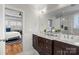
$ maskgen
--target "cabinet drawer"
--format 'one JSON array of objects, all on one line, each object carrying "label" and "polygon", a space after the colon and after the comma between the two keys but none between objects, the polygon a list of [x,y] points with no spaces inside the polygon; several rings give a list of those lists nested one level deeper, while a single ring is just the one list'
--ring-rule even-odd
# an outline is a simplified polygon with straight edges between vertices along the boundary
[{"label": "cabinet drawer", "polygon": [[55,41],[54,43],[55,47],[54,45],[54,52],[55,50],[58,54],[59,51],[60,54],[67,55],[75,55],[79,53],[77,50],[78,50],[78,47],[76,46],[65,43],[57,41]]},{"label": "cabinet drawer", "polygon": [[63,48],[67,47],[65,48],[71,48],[69,47],[73,48],[78,47],[70,44],[69,44],[62,42],[56,41],[55,39],[54,44],[55,46],[59,46],[59,47]]},{"label": "cabinet drawer", "polygon": [[54,54],[57,55],[76,55],[76,50],[69,50],[63,49],[57,46],[55,46],[54,50]]}]

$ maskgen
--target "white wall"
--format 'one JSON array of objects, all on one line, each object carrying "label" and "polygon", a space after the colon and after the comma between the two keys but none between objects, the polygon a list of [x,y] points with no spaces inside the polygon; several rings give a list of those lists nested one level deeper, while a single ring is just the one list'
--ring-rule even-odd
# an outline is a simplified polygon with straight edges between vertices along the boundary
[{"label": "white wall", "polygon": [[0,41],[0,55],[5,55],[5,41]]},{"label": "white wall", "polygon": [[5,26],[4,13],[4,7],[3,9],[4,5],[2,4],[0,4],[0,55],[6,54],[5,53],[5,42],[3,41],[5,38]]},{"label": "white wall", "polygon": [[39,28],[39,20],[38,16],[33,9],[30,8],[33,8],[29,6],[29,7],[23,10],[25,11],[24,14],[23,26],[24,24],[23,29],[24,33],[23,31],[24,35],[23,33],[24,38],[23,36],[24,42],[24,51],[26,51],[26,53],[30,52],[28,53],[33,53],[32,39],[32,34],[38,32]]},{"label": "white wall", "polygon": [[6,39],[5,38],[5,25],[4,14],[3,15],[4,11],[4,8],[3,10],[4,5],[0,4],[0,40]]},{"label": "white wall", "polygon": [[45,15],[40,15],[39,20],[39,31],[40,33],[44,33],[44,30],[48,28],[48,19],[51,19],[49,18]]}]

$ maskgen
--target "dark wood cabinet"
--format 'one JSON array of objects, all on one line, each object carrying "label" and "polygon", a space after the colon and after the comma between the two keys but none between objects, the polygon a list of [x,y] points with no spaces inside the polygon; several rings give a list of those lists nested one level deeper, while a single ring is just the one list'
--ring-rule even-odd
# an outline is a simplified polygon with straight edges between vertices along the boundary
[{"label": "dark wood cabinet", "polygon": [[77,46],[76,46],[62,42],[54,40],[52,40],[38,36],[33,34],[33,45],[34,49],[36,49],[39,53],[41,55],[79,55],[79,47]]},{"label": "dark wood cabinet", "polygon": [[38,41],[39,53],[44,55],[47,54],[52,54],[51,50],[52,48],[51,43],[52,45],[52,41],[49,40],[45,38],[39,37]]},{"label": "dark wood cabinet", "polygon": [[57,55],[79,55],[79,50],[78,52],[79,48],[79,47],[69,44],[62,42],[54,40],[54,54]]},{"label": "dark wood cabinet", "polygon": [[38,52],[38,36],[37,35],[33,35],[33,46]]},{"label": "dark wood cabinet", "polygon": [[33,35],[33,45],[34,49],[36,49],[39,53],[39,54],[43,55],[47,55],[52,54],[52,48],[51,44],[52,46],[52,41],[51,41],[48,39],[35,35]]}]

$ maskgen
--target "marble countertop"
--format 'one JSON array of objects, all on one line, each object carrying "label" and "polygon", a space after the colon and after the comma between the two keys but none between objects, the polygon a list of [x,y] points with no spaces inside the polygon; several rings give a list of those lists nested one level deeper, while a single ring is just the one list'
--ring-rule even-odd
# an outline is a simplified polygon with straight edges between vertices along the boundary
[{"label": "marble countertop", "polygon": [[55,40],[66,43],[71,44],[77,46],[79,46],[79,36],[71,35],[61,34],[63,33],[54,34],[53,36],[47,35],[43,33],[34,33],[34,34],[39,36],[42,37],[46,38],[50,40]]}]

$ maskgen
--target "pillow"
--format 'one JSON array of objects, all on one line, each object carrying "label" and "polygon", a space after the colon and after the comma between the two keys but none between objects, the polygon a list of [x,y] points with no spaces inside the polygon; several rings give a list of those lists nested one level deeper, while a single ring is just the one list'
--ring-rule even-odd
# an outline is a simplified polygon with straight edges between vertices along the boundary
[{"label": "pillow", "polygon": [[6,32],[10,32],[11,30],[11,28],[6,28]]}]

